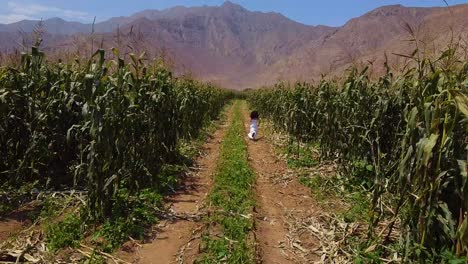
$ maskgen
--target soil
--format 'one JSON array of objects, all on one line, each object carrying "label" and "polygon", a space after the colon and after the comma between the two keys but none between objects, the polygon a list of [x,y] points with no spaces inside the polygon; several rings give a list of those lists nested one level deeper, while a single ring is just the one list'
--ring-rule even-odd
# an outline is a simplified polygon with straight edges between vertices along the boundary
[{"label": "soil", "polygon": [[171,204],[170,211],[178,216],[186,216],[185,219],[178,218],[162,220],[159,225],[155,228],[155,234],[151,241],[140,246],[135,242],[129,242],[124,245],[121,251],[117,254],[120,258],[133,263],[149,264],[192,263],[199,253],[200,238],[196,236],[204,226],[200,219],[196,219],[201,215],[205,198],[211,189],[213,176],[215,172],[220,151],[220,145],[227,131],[227,127],[232,117],[232,111],[228,111],[226,120],[208,140],[203,147],[203,151],[204,155],[197,158],[195,162],[197,169],[189,173],[184,181],[183,186],[173,195],[167,198],[167,202]]},{"label": "soil", "polygon": [[32,221],[30,220],[30,216],[37,213],[39,209],[38,208],[36,203],[32,202],[25,205],[13,212],[9,214],[4,218],[0,217],[0,243],[6,240],[13,235],[16,234],[27,226],[31,225]]},{"label": "soil", "polygon": [[285,174],[288,170],[286,162],[278,158],[272,145],[268,135],[261,135],[262,131],[260,126],[260,137],[255,141],[249,140],[247,135],[249,128],[249,116],[246,104],[243,108],[244,121],[246,132],[245,134],[248,141],[248,150],[250,163],[257,176],[256,186],[257,202],[255,210],[256,220],[257,256],[257,263],[275,264],[292,263],[309,263],[318,260],[318,256],[309,253],[307,257],[302,254],[297,254],[298,248],[310,250],[318,245],[317,241],[310,237],[292,236],[288,229],[288,224],[285,220],[287,216],[298,219],[316,213],[317,207],[310,195],[310,189],[301,184],[295,179],[286,184],[275,184],[272,180],[272,176]]},{"label": "soil", "polygon": [[14,219],[3,219],[5,220],[0,220],[0,242],[4,241],[5,240],[12,235],[18,231],[23,227],[23,224],[21,222]]}]

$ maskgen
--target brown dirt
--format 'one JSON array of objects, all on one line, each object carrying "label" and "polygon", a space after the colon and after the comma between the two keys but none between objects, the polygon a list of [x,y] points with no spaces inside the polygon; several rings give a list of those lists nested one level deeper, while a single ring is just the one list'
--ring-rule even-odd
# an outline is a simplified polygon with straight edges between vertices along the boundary
[{"label": "brown dirt", "polygon": [[[305,216],[314,214],[317,208],[314,202],[310,196],[310,189],[302,185],[295,179],[286,184],[274,184],[271,177],[288,173],[287,164],[282,160],[278,158],[272,145],[270,140],[269,135],[261,135],[262,131],[261,126],[259,132],[260,136],[257,141],[248,141],[248,150],[250,163],[257,176],[257,181],[255,186],[257,197],[257,204],[255,209],[256,217],[257,259],[257,263],[275,264],[280,263],[310,263],[315,260],[317,260],[317,256],[309,254],[306,258],[297,254],[298,249],[303,250],[312,251],[319,244],[310,237],[293,236],[289,233],[287,221],[284,219],[293,217],[299,219]],[[243,109],[244,123],[247,132],[249,128],[249,114],[245,105]]]},{"label": "brown dirt", "polygon": [[203,225],[196,216],[200,216],[204,201],[211,188],[213,175],[216,169],[218,159],[220,151],[220,144],[226,132],[227,125],[232,115],[232,111],[228,111],[226,120],[209,139],[207,143],[203,146],[203,153],[206,154],[196,159],[197,170],[189,173],[182,187],[173,195],[166,200],[171,204],[170,211],[177,216],[186,216],[163,220],[160,223],[155,229],[155,234],[151,241],[145,244],[141,245],[134,241],[126,243],[117,255],[121,258],[132,263],[151,264],[190,263],[195,259],[199,252],[198,248],[200,243],[200,239],[194,236],[202,229]]},{"label": "brown dirt", "polygon": [[20,222],[14,219],[6,219],[4,220],[0,220],[0,242],[4,241],[5,240],[13,234],[20,230],[23,226],[24,225]]},{"label": "brown dirt", "polygon": [[3,218],[0,216],[0,242],[7,240],[11,236],[17,233],[27,226],[31,225],[32,222],[29,218],[29,214],[37,214],[38,208],[36,202],[31,202],[23,206],[12,213]]}]

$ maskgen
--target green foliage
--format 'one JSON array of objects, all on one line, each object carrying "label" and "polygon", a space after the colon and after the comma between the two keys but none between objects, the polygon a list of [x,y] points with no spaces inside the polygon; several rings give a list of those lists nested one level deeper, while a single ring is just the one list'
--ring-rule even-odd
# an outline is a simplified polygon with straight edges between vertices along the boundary
[{"label": "green foliage", "polygon": [[375,173],[374,166],[366,161],[358,160],[359,161],[354,161],[350,164],[348,165],[350,169],[351,175],[351,177],[347,178],[348,182],[346,183],[349,185],[356,186],[360,186],[364,188],[365,190],[369,190],[373,187],[374,181],[373,182]]},{"label": "green foliage", "polygon": [[64,203],[62,199],[62,198],[51,197],[47,197],[43,202],[41,211],[40,212],[40,217],[44,218],[45,219],[52,219],[57,216],[58,216],[59,212],[59,210],[63,208]]},{"label": "green foliage", "polygon": [[156,214],[158,210],[162,207],[162,196],[158,193],[151,189],[143,189],[138,196],[130,196],[127,190],[121,188],[116,196],[112,213],[112,218],[105,222],[105,223],[95,235],[95,241],[101,241],[99,246],[105,251],[110,252],[120,245],[130,237],[137,239],[143,239],[148,227],[149,227],[157,221]]},{"label": "green foliage", "polygon": [[345,222],[349,222],[350,223],[358,221],[364,221],[368,220],[369,216],[369,198],[363,191],[357,191],[346,195],[345,200],[351,206],[341,214]]},{"label": "green foliage", "polygon": [[[14,210],[19,208],[24,203],[31,200],[33,195],[31,194],[36,185],[36,181],[31,183],[26,183],[18,188],[9,185],[5,183],[0,186],[0,218],[10,213]],[[1,185],[1,180],[0,183]]]},{"label": "green foliage", "polygon": [[209,196],[211,203],[215,210],[207,221],[214,225],[219,225],[222,235],[220,236],[205,236],[203,240],[205,244],[206,250],[198,263],[253,263],[254,252],[249,237],[249,233],[253,227],[253,220],[247,215],[250,215],[254,204],[252,186],[255,180],[255,176],[248,163],[247,156],[247,146],[244,140],[244,128],[241,115],[239,101],[234,105],[233,120],[225,137],[222,144],[218,166],[213,189]]},{"label": "green foliage", "polygon": [[366,221],[368,220],[369,210],[369,200],[368,193],[361,188],[359,188],[348,182],[346,178],[342,178],[337,175],[335,176],[326,178],[319,175],[308,176],[310,175],[305,175],[299,178],[301,183],[310,188],[315,199],[325,208],[327,208],[329,203],[333,204],[337,200],[343,200],[348,207],[341,208],[335,208],[334,211],[339,217],[343,218],[345,222]]},{"label": "green foliage", "polygon": [[[440,253],[446,250],[461,255],[468,255],[468,179],[467,175],[468,145],[468,63],[455,57],[456,51],[451,49],[442,54],[437,60],[423,59],[415,55],[413,64],[415,68],[407,67],[401,75],[394,75],[388,68],[385,75],[375,81],[370,79],[366,69],[359,71],[351,69],[347,78],[342,81],[322,81],[316,86],[306,83],[297,83],[292,87],[281,82],[275,88],[248,92],[248,97],[252,106],[271,119],[277,128],[284,130],[298,142],[319,142],[322,159],[339,160],[341,174],[349,178],[348,182],[372,192],[370,203],[369,238],[375,237],[375,229],[382,219],[394,217],[385,208],[384,203],[391,206],[393,212],[401,219],[402,241],[400,253],[404,261],[415,260],[440,259]],[[393,231],[393,224],[384,236],[388,236]]]},{"label": "green foliage", "polygon": [[90,257],[83,260],[79,263],[86,264],[106,264],[107,262],[106,258],[105,258],[100,254],[96,253],[98,252],[93,251]]},{"label": "green foliage", "polygon": [[463,264],[468,263],[468,256],[462,257],[457,256],[452,253],[453,252],[448,251],[444,251],[442,254],[442,259],[441,263],[444,264]]},{"label": "green foliage", "polygon": [[56,223],[49,224],[46,228],[45,232],[46,236],[47,244],[50,250],[55,251],[61,248],[68,246],[77,246],[79,242],[83,237],[85,230],[85,225],[83,220],[78,216],[73,214],[68,216],[63,220]]},{"label": "green foliage", "polygon": [[88,191],[88,216],[99,223],[110,217],[120,189],[125,189],[132,196],[138,195],[142,189],[149,187],[160,189],[172,184],[175,180],[162,178],[160,173],[164,165],[176,163],[178,155],[177,146],[181,139],[190,139],[197,136],[204,125],[218,115],[222,107],[233,94],[210,85],[183,78],[176,78],[160,61],[148,62],[144,55],[138,56],[131,54],[128,63],[114,50],[115,60],[106,60],[105,50],[98,50],[90,60],[78,60],[67,63],[47,63],[45,55],[34,47],[31,54],[23,54],[21,64],[14,68],[0,68],[0,175],[0,183],[15,187],[37,181],[39,189],[46,188],[79,187]]},{"label": "green foliage", "polygon": [[318,161],[313,155],[310,144],[306,144],[305,146],[301,146],[299,142],[295,144],[291,142],[292,143],[288,145],[287,150],[287,159],[288,167],[292,168],[313,167],[319,163]]}]

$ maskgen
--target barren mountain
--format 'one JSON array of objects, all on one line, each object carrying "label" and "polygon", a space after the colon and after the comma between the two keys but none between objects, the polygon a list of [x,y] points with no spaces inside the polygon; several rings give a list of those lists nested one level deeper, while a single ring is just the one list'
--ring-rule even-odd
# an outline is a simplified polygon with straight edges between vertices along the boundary
[{"label": "barren mountain", "polygon": [[[279,62],[269,71],[279,73],[286,79],[304,79],[317,78],[323,74],[341,73],[347,67],[354,63],[366,62],[371,61],[377,66],[376,70],[382,69],[384,59],[386,54],[390,64],[396,66],[401,58],[393,53],[410,54],[416,47],[416,43],[412,39],[417,38],[419,49],[429,55],[436,50],[444,49],[452,38],[461,38],[466,42],[468,38],[468,5],[461,5],[448,8],[410,8],[397,5],[381,7],[360,17],[351,20],[332,34],[326,36],[317,41],[311,41],[295,54]],[[268,82],[269,72],[265,72],[264,82]]]},{"label": "barren mountain", "polygon": [[[46,32],[43,45],[46,49],[73,52],[91,51],[89,47],[91,38],[94,47],[101,43],[107,48],[118,47],[125,53],[147,51],[151,55],[159,55],[163,53],[173,61],[177,73],[189,72],[200,79],[212,81],[227,87],[237,89],[272,84],[279,78],[289,80],[303,80],[316,78],[323,74],[331,74],[340,72],[351,64],[363,61],[374,61],[375,65],[383,63],[383,54],[402,53],[410,52],[415,43],[406,41],[415,36],[419,38],[427,50],[447,45],[450,34],[467,39],[468,29],[468,5],[453,6],[449,8],[411,8],[398,5],[381,7],[353,20],[338,28],[323,26],[309,26],[295,22],[277,13],[252,12],[231,2],[227,2],[221,6],[213,7],[176,7],[164,10],[146,10],[127,17],[117,17],[94,25],[95,34],[91,37],[92,25],[65,21],[57,18],[43,21],[42,30]],[[0,25],[0,50],[10,51],[20,43],[25,34],[37,28],[37,21],[23,21],[7,25]],[[389,58],[394,64],[398,63],[397,56],[393,55]],[[414,36],[409,33],[411,27]]]}]

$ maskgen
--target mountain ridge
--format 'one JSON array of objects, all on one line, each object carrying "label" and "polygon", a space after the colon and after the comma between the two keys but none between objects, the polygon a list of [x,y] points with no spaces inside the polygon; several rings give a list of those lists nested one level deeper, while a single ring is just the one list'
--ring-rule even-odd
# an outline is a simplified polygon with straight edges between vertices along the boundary
[{"label": "mountain ridge", "polygon": [[[305,80],[314,79],[324,74],[332,74],[340,71],[352,64],[361,61],[371,61],[382,62],[382,56],[386,51],[404,53],[411,48],[405,41],[408,33],[406,26],[413,27],[424,36],[429,36],[434,46],[443,46],[449,27],[461,36],[466,37],[468,25],[468,4],[453,6],[449,9],[442,7],[429,8],[407,7],[400,5],[383,6],[352,19],[340,27],[306,25],[295,21],[279,13],[250,11],[237,4],[228,1],[220,6],[186,7],[178,6],[162,10],[144,10],[127,17],[114,17],[94,25],[95,35],[93,39],[100,40],[106,47],[123,47],[124,53],[148,51],[149,55],[157,56],[163,54],[170,57],[177,72],[183,74],[188,72],[203,80],[215,82],[226,87],[238,89],[270,85],[279,79],[292,80]],[[43,21],[46,34],[44,38],[44,47],[53,51],[60,50],[79,53],[89,49],[89,35],[93,25],[54,18]],[[5,31],[5,25],[0,23],[0,48],[11,50],[16,46],[7,43],[20,43],[19,37],[14,41],[15,32],[11,26],[22,27],[23,35],[37,27],[30,21],[21,21],[10,25],[9,31]]]},{"label": "mountain ridge", "polygon": [[[111,17],[95,24],[97,25],[109,22],[115,22],[123,20],[127,20],[130,18],[143,16],[146,12],[159,13],[163,13],[168,12],[173,13],[174,10],[180,9],[191,10],[189,9],[210,8],[219,8],[226,7],[235,8],[254,13],[269,14],[276,14],[300,24],[315,27],[320,26],[331,27],[335,27],[337,28],[342,26],[330,26],[322,24],[312,25],[302,23],[294,20],[285,16],[279,12],[273,12],[251,11],[241,6],[230,1],[225,1],[222,5],[218,6],[211,6],[203,5],[205,6],[188,7],[180,5],[167,8],[163,9],[147,9],[140,11],[134,13],[127,16],[121,16]],[[59,19],[63,22],[70,23],[79,24],[91,28],[93,23],[85,23],[69,20],[64,19],[59,17],[54,17],[43,20],[30,20],[26,19],[15,22],[9,23],[0,23],[0,32],[8,32],[12,31],[17,30],[17,25],[25,23],[31,23],[36,24],[41,21],[46,22]],[[416,9],[424,10],[433,9],[444,9],[447,7],[418,7],[406,6],[399,4],[393,5],[385,5],[372,10],[365,13],[361,16],[365,16],[382,10],[383,9],[393,8]],[[468,4],[459,4],[457,5],[450,6],[450,8],[455,8]],[[10,26],[16,27],[15,29],[8,29],[11,31],[4,31]],[[30,27],[22,30],[28,30],[25,32],[30,32],[32,31]],[[353,18],[349,20],[356,19]]]}]

